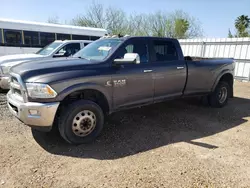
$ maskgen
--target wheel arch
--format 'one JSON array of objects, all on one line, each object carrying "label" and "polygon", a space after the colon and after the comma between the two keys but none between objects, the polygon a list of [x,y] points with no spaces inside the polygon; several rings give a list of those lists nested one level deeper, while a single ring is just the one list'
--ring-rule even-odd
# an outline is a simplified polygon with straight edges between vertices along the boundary
[{"label": "wheel arch", "polygon": [[213,92],[220,81],[223,81],[228,83],[230,88],[229,95],[229,97],[233,97],[233,93],[234,93],[233,91],[234,77],[232,72],[228,70],[221,72],[217,77],[212,88],[212,92]]},{"label": "wheel arch", "polygon": [[77,84],[69,87],[60,92],[60,100],[62,104],[65,104],[65,101],[67,104],[67,101],[73,99],[71,100],[78,99],[83,99],[90,100],[97,103],[97,104],[101,106],[101,107],[105,113],[109,114],[112,108],[112,101],[111,97],[109,93],[106,89],[101,86],[97,84],[91,83],[85,83],[83,84]]}]

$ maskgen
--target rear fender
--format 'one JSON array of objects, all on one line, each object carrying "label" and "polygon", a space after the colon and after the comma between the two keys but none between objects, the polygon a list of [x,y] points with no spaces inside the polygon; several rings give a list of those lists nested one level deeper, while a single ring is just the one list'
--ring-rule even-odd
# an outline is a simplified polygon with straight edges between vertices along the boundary
[{"label": "rear fender", "polygon": [[233,77],[232,71],[228,70],[223,70],[216,78],[211,90],[212,91],[214,91],[216,87],[223,75],[227,74],[228,73],[232,75]]},{"label": "rear fender", "polygon": [[[216,87],[221,79],[225,74],[231,74],[234,78],[232,71],[228,70],[223,70],[216,78],[211,90],[212,93],[216,88]],[[230,98],[231,97],[233,97],[233,88],[231,88]]]}]

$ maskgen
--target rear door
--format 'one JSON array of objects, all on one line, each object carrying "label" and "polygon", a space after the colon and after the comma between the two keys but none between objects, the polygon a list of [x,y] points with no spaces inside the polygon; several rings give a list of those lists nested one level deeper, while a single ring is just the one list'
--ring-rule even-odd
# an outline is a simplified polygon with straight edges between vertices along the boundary
[{"label": "rear door", "polygon": [[127,41],[117,50],[117,54],[115,55],[115,59],[123,58],[125,53],[138,53],[140,57],[140,64],[125,64],[118,67],[114,67],[114,73],[112,76],[113,90],[113,94],[114,108],[118,109],[121,108],[131,107],[144,104],[153,102],[153,90],[152,69],[152,65],[149,60],[148,45],[148,40],[137,38],[132,38]]},{"label": "rear door", "polygon": [[154,101],[158,101],[173,97],[177,97],[181,96],[186,82],[186,64],[184,60],[179,60],[179,55],[175,45],[172,40],[154,39],[151,42],[153,71],[154,89]]}]

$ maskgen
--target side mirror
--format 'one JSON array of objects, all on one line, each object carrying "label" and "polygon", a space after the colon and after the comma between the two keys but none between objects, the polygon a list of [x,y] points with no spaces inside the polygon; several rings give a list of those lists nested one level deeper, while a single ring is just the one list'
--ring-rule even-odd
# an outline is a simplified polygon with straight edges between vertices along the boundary
[{"label": "side mirror", "polygon": [[140,58],[138,54],[136,53],[127,53],[125,54],[123,59],[115,59],[114,62],[116,64],[139,64],[140,62]]}]

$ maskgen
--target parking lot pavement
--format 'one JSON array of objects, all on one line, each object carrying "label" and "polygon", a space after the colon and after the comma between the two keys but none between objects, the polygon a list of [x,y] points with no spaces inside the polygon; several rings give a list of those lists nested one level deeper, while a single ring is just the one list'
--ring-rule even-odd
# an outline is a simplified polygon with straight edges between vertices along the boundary
[{"label": "parking lot pavement", "polygon": [[107,118],[106,126],[102,135],[93,143],[86,145],[73,146],[66,143],[55,133],[42,133],[34,131],[17,120],[8,112],[5,93],[0,95],[0,187],[105,187],[250,187],[250,105],[250,83],[235,82],[235,98],[229,100],[229,104],[225,108],[215,109],[200,105],[196,99],[188,99],[168,102],[116,113]]}]

